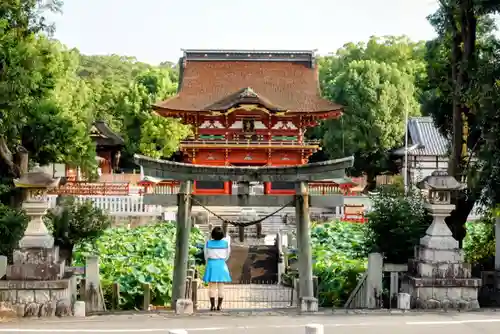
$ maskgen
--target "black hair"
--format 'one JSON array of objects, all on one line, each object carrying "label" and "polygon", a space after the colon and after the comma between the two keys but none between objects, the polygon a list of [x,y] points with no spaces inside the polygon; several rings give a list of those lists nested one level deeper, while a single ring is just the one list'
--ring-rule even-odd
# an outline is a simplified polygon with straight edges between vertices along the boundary
[{"label": "black hair", "polygon": [[213,240],[221,240],[225,237],[224,232],[224,231],[221,226],[217,226],[213,228],[211,232],[211,236]]}]

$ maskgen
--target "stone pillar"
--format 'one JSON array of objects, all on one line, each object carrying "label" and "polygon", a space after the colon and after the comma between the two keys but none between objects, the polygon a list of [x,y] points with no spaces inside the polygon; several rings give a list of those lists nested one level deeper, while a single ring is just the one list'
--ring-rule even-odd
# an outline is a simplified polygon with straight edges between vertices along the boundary
[{"label": "stone pillar", "polygon": [[301,311],[312,312],[318,311],[318,302],[314,295],[314,288],[312,268],[312,258],[310,232],[309,230],[310,226],[309,206],[308,187],[307,182],[296,182],[296,198],[295,205],[297,225],[298,254],[300,294],[300,299]]},{"label": "stone pillar", "polygon": [[178,195],[177,229],[176,232],[176,249],[174,263],[173,292],[172,290],[172,305],[176,305],[178,299],[183,299],[186,288],[186,282],[189,252],[189,240],[191,225],[191,218],[190,220],[191,205],[192,181],[183,181],[181,185]]},{"label": "stone pillar", "polygon": [[383,258],[382,254],[378,253],[370,253],[368,257],[368,263],[366,283],[367,285],[366,302],[366,306],[371,309],[374,309],[380,307],[380,302],[382,293],[383,269]]},{"label": "stone pillar", "polygon": [[[246,207],[246,205],[248,202],[248,198],[250,195],[250,183],[248,182],[240,181],[242,182],[238,182],[238,206],[242,207]],[[238,230],[239,240],[240,242],[244,242],[244,227],[239,225]],[[246,217],[239,217],[244,219],[245,220],[248,218]]]},{"label": "stone pillar", "polygon": [[286,267],[285,265],[283,249],[283,245],[282,234],[281,230],[277,232],[276,239],[276,244],[278,251],[278,266],[277,270],[278,280],[278,284],[282,284],[282,276],[285,272]]}]

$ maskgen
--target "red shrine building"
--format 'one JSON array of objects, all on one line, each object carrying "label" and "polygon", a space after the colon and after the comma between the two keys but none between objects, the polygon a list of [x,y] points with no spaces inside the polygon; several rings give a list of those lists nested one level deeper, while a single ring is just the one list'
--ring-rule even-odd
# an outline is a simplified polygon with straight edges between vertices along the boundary
[{"label": "red shrine building", "polygon": [[[309,141],[304,138],[307,129],[316,126],[320,120],[336,118],[342,114],[342,106],[322,98],[320,92],[317,68],[313,51],[259,51],[237,50],[184,50],[184,55],[180,60],[180,79],[178,92],[174,97],[158,103],[153,106],[154,111],[162,116],[180,118],[186,124],[192,125],[194,136],[181,142],[180,147],[183,162],[202,165],[227,166],[280,166],[305,164],[313,153],[320,149],[318,141]],[[232,182],[195,182],[195,193],[214,194],[232,194]],[[275,182],[264,184],[264,194],[287,194],[293,191],[294,184]]]}]

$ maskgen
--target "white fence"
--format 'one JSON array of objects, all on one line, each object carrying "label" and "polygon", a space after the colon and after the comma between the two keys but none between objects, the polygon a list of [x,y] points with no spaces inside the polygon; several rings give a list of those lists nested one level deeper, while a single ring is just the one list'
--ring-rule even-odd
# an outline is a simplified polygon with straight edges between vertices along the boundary
[{"label": "white fence", "polygon": [[[152,205],[145,205],[143,202],[143,197],[139,195],[81,195],[75,197],[77,201],[84,201],[89,200],[93,202],[95,206],[107,212],[113,216],[160,216],[165,212],[169,212],[176,211],[176,207],[168,208]],[[330,208],[311,208],[311,217],[315,220],[319,220],[341,218],[344,214],[344,207],[339,206]],[[371,202],[368,197],[360,196],[346,196],[344,199],[345,204],[363,204],[367,213],[371,208]],[[211,210],[224,216],[241,215],[240,210],[233,207],[211,207]],[[273,211],[279,209],[276,207],[269,207],[265,208],[255,208],[260,217]],[[288,215],[292,220],[296,212],[294,208],[286,208],[280,212],[280,215]],[[49,195],[50,208],[55,208],[57,195]],[[474,220],[480,217],[474,208],[469,217],[469,220]],[[204,211],[201,207],[193,207],[193,212]]]},{"label": "white fence", "polygon": [[[136,196],[132,195],[128,196],[112,196],[96,195],[86,196],[82,195],[80,196],[75,196],[76,200],[81,202],[86,201],[91,201],[95,207],[99,208],[107,212],[113,216],[160,216],[164,212],[164,208],[160,206],[150,205],[144,205],[142,196]],[[51,208],[55,208],[56,204],[57,195],[50,195],[48,200]]]}]

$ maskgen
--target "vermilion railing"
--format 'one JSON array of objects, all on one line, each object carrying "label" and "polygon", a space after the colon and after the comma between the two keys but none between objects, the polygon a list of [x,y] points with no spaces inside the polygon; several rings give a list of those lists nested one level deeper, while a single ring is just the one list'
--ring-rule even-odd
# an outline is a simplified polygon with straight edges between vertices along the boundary
[{"label": "vermilion railing", "polygon": [[359,196],[361,191],[356,191],[349,187],[345,186],[341,186],[335,183],[326,181],[320,181],[318,182],[311,182],[307,185],[309,185],[309,191],[310,195],[319,195],[338,194],[342,194],[345,196]]}]

